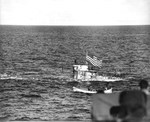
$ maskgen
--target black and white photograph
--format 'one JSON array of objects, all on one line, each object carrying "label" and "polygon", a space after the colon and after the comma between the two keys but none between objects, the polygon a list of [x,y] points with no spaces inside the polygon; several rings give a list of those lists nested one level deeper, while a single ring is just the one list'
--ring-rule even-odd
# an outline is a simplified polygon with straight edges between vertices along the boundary
[{"label": "black and white photograph", "polygon": [[150,122],[150,0],[0,0],[0,122],[59,122],[135,122]]}]

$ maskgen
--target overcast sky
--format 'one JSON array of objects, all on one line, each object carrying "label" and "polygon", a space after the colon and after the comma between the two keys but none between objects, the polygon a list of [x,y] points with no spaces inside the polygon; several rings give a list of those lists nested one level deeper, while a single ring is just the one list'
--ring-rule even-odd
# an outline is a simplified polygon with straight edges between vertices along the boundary
[{"label": "overcast sky", "polygon": [[11,25],[141,25],[150,24],[150,0],[0,0],[0,24]]}]

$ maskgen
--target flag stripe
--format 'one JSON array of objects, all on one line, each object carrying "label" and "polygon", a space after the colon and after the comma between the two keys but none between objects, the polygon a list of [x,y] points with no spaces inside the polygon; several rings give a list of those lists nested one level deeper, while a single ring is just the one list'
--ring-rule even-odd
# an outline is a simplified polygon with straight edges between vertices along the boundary
[{"label": "flag stripe", "polygon": [[96,66],[101,67],[102,63],[102,60],[97,60],[96,56],[95,58],[91,58],[90,56],[86,55],[86,60],[90,62],[92,65]]},{"label": "flag stripe", "polygon": [[88,61],[90,61],[94,66],[98,66],[99,65],[95,60],[90,57],[89,56]]}]

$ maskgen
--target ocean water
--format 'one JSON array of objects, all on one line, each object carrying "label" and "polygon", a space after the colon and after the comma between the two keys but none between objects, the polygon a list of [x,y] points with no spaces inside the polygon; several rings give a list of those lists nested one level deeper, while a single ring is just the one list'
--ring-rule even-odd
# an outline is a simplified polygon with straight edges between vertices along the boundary
[{"label": "ocean water", "polygon": [[[145,26],[71,26],[0,26],[0,73],[12,76],[22,77],[22,79],[0,79],[0,108],[1,106],[0,116],[10,115],[12,120],[90,120],[90,108],[91,103],[90,96],[80,93],[75,93],[72,91],[72,87],[78,85],[72,81],[72,68],[75,58],[79,64],[85,64],[85,55],[87,51],[90,56],[96,56],[103,61],[102,66],[98,71],[100,74],[112,76],[119,76],[123,78],[133,78],[132,80],[112,83],[114,90],[119,91],[126,89],[137,89],[139,79],[144,78],[148,80],[150,79],[150,39],[150,26]],[[95,82],[91,84],[94,89],[103,88],[105,84],[104,82]]]}]

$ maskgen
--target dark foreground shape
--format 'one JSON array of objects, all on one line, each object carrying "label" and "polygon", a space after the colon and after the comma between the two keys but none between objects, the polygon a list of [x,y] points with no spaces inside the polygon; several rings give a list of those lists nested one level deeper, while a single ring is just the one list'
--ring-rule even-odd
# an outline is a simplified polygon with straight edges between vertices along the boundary
[{"label": "dark foreground shape", "polygon": [[[147,114],[147,110],[148,112],[148,118],[150,111],[149,102],[147,102],[147,99],[150,100],[149,96],[148,96],[143,92],[139,90],[133,90],[131,91],[124,91],[120,93],[104,94],[96,94],[92,96],[92,108],[91,113],[92,121],[95,122],[108,122],[105,120],[110,120],[110,122],[112,121],[112,122],[119,119],[123,121],[120,122],[146,122],[142,119],[145,118]],[[148,109],[146,108],[149,107]]]},{"label": "dark foreground shape", "polygon": [[[128,117],[128,116],[132,118],[132,117],[135,118],[144,118],[142,117],[146,116],[147,112],[146,108],[147,100],[147,95],[143,92],[139,90],[135,90],[131,91],[123,91],[120,95],[119,100],[120,106],[122,106],[127,115],[124,117]],[[121,110],[120,112],[122,112]]]}]

